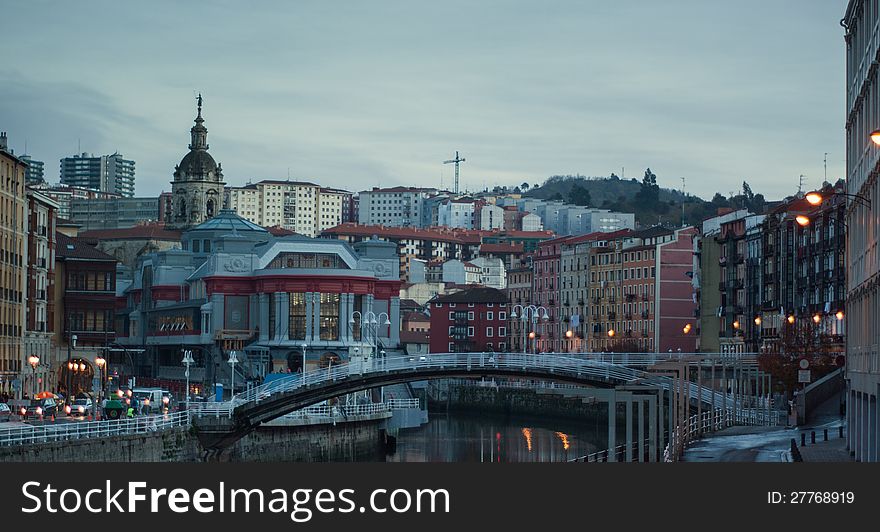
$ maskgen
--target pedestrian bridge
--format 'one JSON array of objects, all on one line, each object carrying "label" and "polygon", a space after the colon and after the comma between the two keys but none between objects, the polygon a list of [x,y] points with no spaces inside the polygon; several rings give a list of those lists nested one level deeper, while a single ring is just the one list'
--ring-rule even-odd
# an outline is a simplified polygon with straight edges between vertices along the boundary
[{"label": "pedestrian bridge", "polygon": [[[731,397],[691,382],[651,372],[655,368],[662,369],[670,364],[688,360],[692,355],[676,353],[645,354],[615,355],[610,360],[602,360],[606,355],[490,353],[448,353],[423,356],[389,357],[348,363],[291,375],[251,389],[223,402],[191,404],[192,423],[198,427],[200,440],[205,448],[218,453],[262,424],[292,412],[334,397],[381,386],[429,379],[458,378],[508,377],[566,382],[599,388],[636,387],[684,392],[690,403],[715,406],[733,401]],[[704,360],[707,354],[694,355]]]}]

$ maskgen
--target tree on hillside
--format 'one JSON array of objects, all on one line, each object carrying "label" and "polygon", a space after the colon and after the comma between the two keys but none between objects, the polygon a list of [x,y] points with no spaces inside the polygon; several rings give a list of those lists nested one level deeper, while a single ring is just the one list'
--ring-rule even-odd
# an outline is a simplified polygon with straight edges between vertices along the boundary
[{"label": "tree on hillside", "polygon": [[653,210],[657,205],[659,198],[659,187],[656,180],[656,175],[648,168],[645,172],[640,189],[636,194],[634,199],[637,206],[649,211]]},{"label": "tree on hillside", "polygon": [[524,192],[529,190],[530,186],[527,182],[523,182],[520,186],[520,189]]},{"label": "tree on hillside", "polygon": [[515,187],[513,191],[513,192],[517,194],[521,193],[521,191],[520,187]]},{"label": "tree on hillside", "polygon": [[532,189],[534,190],[535,189],[540,188],[540,185],[537,183],[536,183],[532,185]]},{"label": "tree on hillside", "polygon": [[577,183],[572,188],[570,192],[570,199],[575,205],[582,206],[588,206],[591,202],[591,198],[589,190],[581,184]]}]

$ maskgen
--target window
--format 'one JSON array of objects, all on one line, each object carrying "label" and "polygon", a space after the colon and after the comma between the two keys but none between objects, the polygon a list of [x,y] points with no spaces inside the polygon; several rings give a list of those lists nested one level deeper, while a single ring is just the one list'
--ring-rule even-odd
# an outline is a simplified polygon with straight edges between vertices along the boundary
[{"label": "window", "polygon": [[449,307],[452,308],[453,308],[457,305],[454,303],[449,303]]},{"label": "window", "polygon": [[449,320],[454,320],[455,318],[455,313],[451,311],[449,313]]},{"label": "window", "polygon": [[473,337],[474,335],[474,327],[469,327],[467,328],[468,332],[468,337]]},{"label": "window", "polygon": [[492,337],[494,336],[494,332],[493,327],[487,327],[486,330],[486,336],[488,337]]},{"label": "window", "polygon": [[486,315],[486,319],[489,320],[494,320],[494,313],[491,311],[487,311]]},{"label": "window", "polygon": [[506,327],[499,327],[498,330],[498,336],[500,337],[504,337],[508,334],[507,333]]},{"label": "window", "polygon": [[339,293],[320,293],[320,340],[339,340],[339,315],[341,298]]},{"label": "window", "polygon": [[292,340],[306,340],[306,314],[305,293],[289,293],[289,315],[288,338]]},{"label": "window", "polygon": [[453,335],[454,331],[454,326],[449,326],[448,329],[448,335],[451,336]]},{"label": "window", "polygon": [[453,342],[449,342],[448,347],[449,352],[453,352],[455,351],[454,347],[454,343]]},{"label": "window", "polygon": [[474,312],[472,311],[467,312],[469,322],[474,320]]},{"label": "window", "polygon": [[475,305],[474,303],[468,303],[468,305],[467,306],[472,308],[476,306]]},{"label": "window", "polygon": [[206,239],[203,244],[203,249],[204,253],[210,253],[211,251],[211,241]]},{"label": "window", "polygon": [[443,304],[441,303],[436,303],[435,306],[435,308],[442,308]]},{"label": "window", "polygon": [[499,351],[505,351],[506,349],[506,343],[502,342],[498,344],[498,347]]},{"label": "window", "polygon": [[198,240],[193,240],[192,243],[192,250],[195,254],[200,252],[200,241]]}]

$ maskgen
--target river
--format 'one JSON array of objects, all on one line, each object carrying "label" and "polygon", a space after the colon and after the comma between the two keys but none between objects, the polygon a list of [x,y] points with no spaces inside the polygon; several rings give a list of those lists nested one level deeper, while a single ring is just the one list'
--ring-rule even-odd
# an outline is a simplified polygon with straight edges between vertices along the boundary
[{"label": "river", "polygon": [[479,415],[456,413],[435,413],[431,412],[428,423],[418,428],[401,430],[398,436],[396,450],[385,458],[390,462],[562,462],[607,448],[607,426],[594,422],[587,424],[569,420],[542,419],[497,415]]}]

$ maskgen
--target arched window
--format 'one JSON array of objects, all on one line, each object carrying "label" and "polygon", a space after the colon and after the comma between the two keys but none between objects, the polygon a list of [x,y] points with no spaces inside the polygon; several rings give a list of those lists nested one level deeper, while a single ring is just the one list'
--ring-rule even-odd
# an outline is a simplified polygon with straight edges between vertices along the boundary
[{"label": "arched window", "polygon": [[214,200],[212,199],[208,199],[206,203],[206,217],[209,217],[207,218],[213,217],[214,213]]},{"label": "arched window", "polygon": [[186,217],[186,202],[185,198],[180,198],[179,203],[178,218],[183,219],[187,218]]}]

